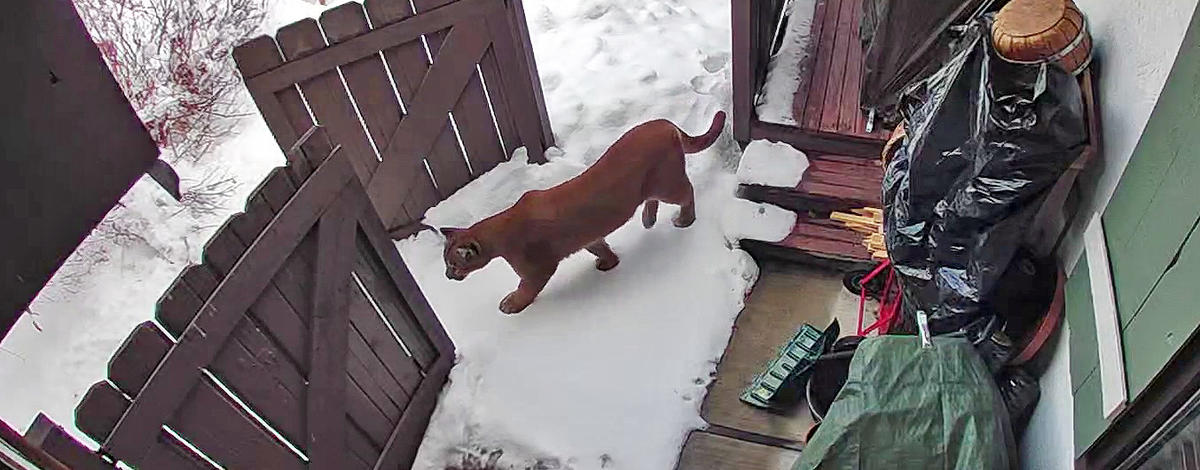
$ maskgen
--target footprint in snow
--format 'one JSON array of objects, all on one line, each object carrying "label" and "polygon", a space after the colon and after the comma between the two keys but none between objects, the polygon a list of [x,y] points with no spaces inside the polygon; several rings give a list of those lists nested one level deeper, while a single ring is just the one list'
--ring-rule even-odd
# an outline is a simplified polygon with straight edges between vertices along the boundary
[{"label": "footprint in snow", "polygon": [[546,91],[555,91],[562,82],[562,75],[558,73],[550,72],[542,79],[542,83]]},{"label": "footprint in snow", "polygon": [[610,109],[603,112],[600,117],[600,122],[602,126],[614,128],[623,126],[628,122],[629,116],[629,103],[622,102],[621,104],[616,107]]},{"label": "footprint in snow", "polygon": [[612,7],[610,4],[597,3],[590,7],[583,13],[583,17],[589,20],[595,20],[600,18],[609,12]]},{"label": "footprint in snow", "polygon": [[536,20],[539,28],[544,31],[549,31],[557,28],[559,23],[557,18],[551,10],[547,7],[542,7]]},{"label": "footprint in snow", "polygon": [[726,53],[718,53],[716,54],[707,56],[702,62],[704,69],[710,73],[714,73],[724,68],[727,64],[730,56]]}]

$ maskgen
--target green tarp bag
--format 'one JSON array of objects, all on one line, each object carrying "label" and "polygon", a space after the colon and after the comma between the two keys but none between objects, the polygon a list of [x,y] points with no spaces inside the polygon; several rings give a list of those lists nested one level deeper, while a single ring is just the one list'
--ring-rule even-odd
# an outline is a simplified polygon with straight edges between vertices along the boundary
[{"label": "green tarp bag", "polygon": [[990,372],[968,341],[960,338],[934,338],[932,348],[924,348],[917,336],[881,336],[863,340],[852,359],[848,378],[822,423],[794,466],[793,470],[923,469],[986,470],[1008,470],[1017,468],[1016,447],[1004,404]]}]

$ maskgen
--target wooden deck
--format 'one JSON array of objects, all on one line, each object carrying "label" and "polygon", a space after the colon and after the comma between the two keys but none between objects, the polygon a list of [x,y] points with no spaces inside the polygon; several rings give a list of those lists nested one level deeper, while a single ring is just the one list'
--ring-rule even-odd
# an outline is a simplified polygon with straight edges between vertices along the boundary
[{"label": "wooden deck", "polygon": [[859,38],[861,0],[817,0],[811,34],[815,39],[815,54],[804,69],[806,74],[793,98],[793,114],[799,125],[784,125],[760,121],[754,111],[754,101],[764,83],[774,29],[783,4],[782,0],[765,0],[759,1],[731,0],[733,39],[733,125],[735,138],[742,143],[760,139],[786,142],[800,149],[869,158],[879,155],[888,134],[886,129],[878,129],[870,133],[866,132],[867,120],[860,108],[859,92],[861,82],[863,53]]},{"label": "wooden deck", "polygon": [[[840,273],[818,268],[775,262],[762,263],[760,276],[736,321],[733,333],[717,368],[717,374],[701,407],[701,416],[710,425],[706,430],[692,432],[682,450],[677,470],[787,470],[796,461],[814,422],[806,404],[802,402],[784,411],[768,412],[743,403],[739,398],[742,391],[775,355],[777,351],[805,322],[823,330],[836,318],[844,334],[851,334],[857,321],[858,298],[843,288]],[[874,321],[869,313],[866,321]]]},{"label": "wooden deck", "polygon": [[810,133],[882,141],[887,139],[887,132],[879,128],[871,133],[866,132],[867,119],[860,106],[860,90],[863,62],[863,53],[860,43],[859,32],[863,1],[859,0],[818,0],[814,16],[812,37],[818,38],[814,65],[808,68],[809,74],[795,94],[793,104],[793,115],[804,131]]}]

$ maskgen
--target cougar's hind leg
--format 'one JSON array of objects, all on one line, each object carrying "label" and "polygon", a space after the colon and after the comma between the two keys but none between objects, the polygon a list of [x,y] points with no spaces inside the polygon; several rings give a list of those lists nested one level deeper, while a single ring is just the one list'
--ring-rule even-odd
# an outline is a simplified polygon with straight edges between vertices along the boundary
[{"label": "cougar's hind leg", "polygon": [[685,176],[682,183],[678,184],[664,201],[672,204],[676,204],[680,206],[680,211],[673,220],[673,224],[677,227],[684,228],[691,226],[696,220],[694,193],[691,183],[687,181]]},{"label": "cougar's hind leg", "polygon": [[651,228],[655,225],[657,218],[657,214],[659,202],[654,199],[649,199],[644,202],[642,214],[642,220],[643,226],[647,229]]}]

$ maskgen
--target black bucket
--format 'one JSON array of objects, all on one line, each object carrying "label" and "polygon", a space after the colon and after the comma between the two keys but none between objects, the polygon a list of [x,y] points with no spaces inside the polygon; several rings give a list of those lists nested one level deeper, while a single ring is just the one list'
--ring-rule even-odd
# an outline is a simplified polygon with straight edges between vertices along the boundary
[{"label": "black bucket", "polygon": [[812,368],[811,375],[806,387],[806,398],[810,411],[816,422],[821,422],[847,380],[851,361],[854,352],[863,338],[856,336],[840,338],[833,346],[828,354],[821,356]]}]

